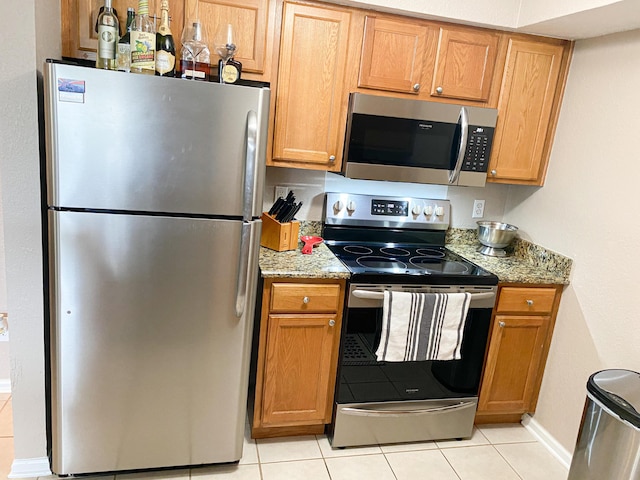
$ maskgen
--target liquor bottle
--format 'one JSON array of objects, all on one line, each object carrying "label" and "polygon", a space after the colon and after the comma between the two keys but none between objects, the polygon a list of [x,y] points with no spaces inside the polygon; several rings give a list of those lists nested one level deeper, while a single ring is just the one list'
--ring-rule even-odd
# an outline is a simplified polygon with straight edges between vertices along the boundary
[{"label": "liquor bottle", "polygon": [[111,0],[105,0],[104,10],[98,15],[98,45],[96,63],[96,68],[116,70],[116,47],[119,31],[119,24],[118,19],[114,13],[111,4]]},{"label": "liquor bottle", "polygon": [[156,41],[153,23],[149,16],[148,0],[138,0],[138,12],[131,26],[130,37],[131,52],[130,71],[134,73],[139,73],[155,75],[155,47]]},{"label": "liquor bottle", "polygon": [[240,78],[241,74],[242,66],[241,62],[237,61],[233,58],[229,58],[226,62],[224,60],[220,59],[218,63],[219,81],[221,83],[233,84],[237,82]]},{"label": "liquor bottle", "polygon": [[161,0],[161,21],[160,26],[156,35],[156,55],[155,74],[161,76],[167,76],[174,77],[176,60],[175,55],[175,45],[172,33],[169,24],[169,15],[168,11],[169,7],[168,0]]},{"label": "liquor bottle", "polygon": [[234,41],[233,28],[231,24],[227,24],[219,27],[216,33],[214,44],[216,53],[219,55],[220,59],[218,63],[218,79],[220,83],[236,83],[240,78],[242,64],[233,58],[237,50],[237,47]]},{"label": "liquor bottle", "polygon": [[201,80],[209,80],[210,72],[210,51],[207,45],[204,32],[200,23],[196,21],[187,25],[183,31],[180,69],[182,78]]},{"label": "liquor bottle", "polygon": [[117,70],[122,71],[129,72],[130,68],[130,30],[135,17],[135,10],[130,7],[127,10],[127,19],[125,32],[120,39],[117,46],[117,54],[116,58],[117,62]]}]

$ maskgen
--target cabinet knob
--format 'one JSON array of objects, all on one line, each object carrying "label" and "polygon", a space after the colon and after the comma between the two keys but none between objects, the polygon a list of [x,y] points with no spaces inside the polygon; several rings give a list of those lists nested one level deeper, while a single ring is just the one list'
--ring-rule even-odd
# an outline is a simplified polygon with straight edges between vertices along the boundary
[{"label": "cabinet knob", "polygon": [[308,304],[310,300],[309,297],[305,296],[303,299],[303,303],[306,304]]},{"label": "cabinet knob", "polygon": [[420,86],[422,86],[418,83],[417,83],[413,85],[413,89],[416,93],[417,92],[420,90]]},{"label": "cabinet knob", "polygon": [[333,319],[329,320],[329,326],[333,327],[334,325],[335,327],[335,321],[336,320]]},{"label": "cabinet knob", "polygon": [[529,299],[527,300],[526,301],[527,305],[529,306],[533,306],[534,302],[533,300]]},{"label": "cabinet knob", "polygon": [[440,86],[438,86],[435,90],[438,95],[442,94],[443,92],[443,88]]},{"label": "cabinet knob", "polygon": [[494,169],[490,171],[490,173],[492,176],[496,176],[497,175],[497,171]]},{"label": "cabinet knob", "polygon": [[336,158],[336,156],[335,155],[331,155],[329,158],[330,163],[331,162],[335,162]]},{"label": "cabinet knob", "polygon": [[498,324],[500,328],[504,328],[506,324],[505,323],[504,321],[499,321]]}]

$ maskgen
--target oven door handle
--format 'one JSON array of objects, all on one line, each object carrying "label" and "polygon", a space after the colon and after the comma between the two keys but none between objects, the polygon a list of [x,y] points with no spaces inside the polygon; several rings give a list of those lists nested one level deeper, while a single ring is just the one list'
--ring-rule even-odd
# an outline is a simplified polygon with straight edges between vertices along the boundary
[{"label": "oven door handle", "polygon": [[[362,290],[356,289],[351,292],[353,296],[363,299],[382,300],[384,297],[384,291],[378,291]],[[471,294],[471,301],[484,299],[488,299],[495,298],[495,292],[488,292],[484,293],[477,293]]]},{"label": "oven door handle", "polygon": [[392,410],[378,409],[362,408],[346,407],[341,410],[341,413],[358,416],[401,416],[412,415],[435,414],[460,409],[475,408],[477,402],[460,402],[453,405],[444,406],[421,409],[401,410]]}]

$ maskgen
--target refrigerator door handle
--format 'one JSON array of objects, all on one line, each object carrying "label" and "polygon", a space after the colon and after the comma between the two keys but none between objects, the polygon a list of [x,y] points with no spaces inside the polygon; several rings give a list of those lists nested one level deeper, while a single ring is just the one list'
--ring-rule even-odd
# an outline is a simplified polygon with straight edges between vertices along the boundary
[{"label": "refrigerator door handle", "polygon": [[255,111],[250,110],[247,115],[246,148],[245,175],[243,193],[243,220],[241,236],[238,275],[236,289],[236,316],[240,318],[244,313],[246,301],[246,290],[251,242],[251,225],[254,196],[254,187],[256,171],[257,153],[256,142],[257,144],[258,124],[257,115]]},{"label": "refrigerator door handle", "polygon": [[236,315],[239,319],[243,316],[245,308],[247,288],[246,290],[249,265],[249,261],[251,242],[252,223],[243,222],[242,226],[241,237],[239,262],[237,283],[236,288]]},{"label": "refrigerator door handle", "polygon": [[257,115],[255,111],[250,110],[247,115],[246,149],[245,176],[243,194],[243,221],[248,222],[252,220],[252,214],[254,198],[254,194],[257,160],[257,148],[258,122]]}]

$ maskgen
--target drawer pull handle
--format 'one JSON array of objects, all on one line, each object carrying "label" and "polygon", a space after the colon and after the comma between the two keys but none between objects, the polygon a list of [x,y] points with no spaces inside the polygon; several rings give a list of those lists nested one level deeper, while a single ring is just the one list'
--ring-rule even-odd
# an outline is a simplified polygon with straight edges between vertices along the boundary
[{"label": "drawer pull handle", "polygon": [[336,320],[333,319],[329,320],[329,326],[333,327],[334,325],[335,327],[335,321]]},{"label": "drawer pull handle", "polygon": [[504,321],[499,321],[499,323],[498,323],[500,328],[504,328],[506,325]]},{"label": "drawer pull handle", "polygon": [[306,304],[308,304],[310,300],[309,297],[305,296],[303,299],[303,303]]},{"label": "drawer pull handle", "polygon": [[527,300],[526,301],[527,305],[529,306],[533,306],[534,302],[533,300],[529,299]]}]

